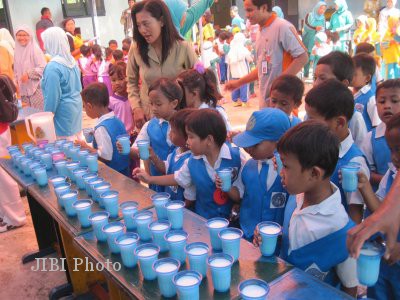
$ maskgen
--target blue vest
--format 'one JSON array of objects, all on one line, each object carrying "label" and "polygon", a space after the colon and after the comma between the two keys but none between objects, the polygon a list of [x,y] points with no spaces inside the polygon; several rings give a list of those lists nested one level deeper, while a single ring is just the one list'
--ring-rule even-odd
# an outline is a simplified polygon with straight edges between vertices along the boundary
[{"label": "blue vest", "polygon": [[334,285],[338,283],[335,280],[335,274],[334,267],[348,258],[348,253],[346,245],[347,231],[355,225],[351,220],[341,229],[326,236],[320,239],[310,243],[298,249],[291,251],[290,255],[288,255],[289,245],[289,227],[291,217],[296,207],[296,203],[295,196],[291,196],[288,201],[285,212],[283,227],[283,236],[282,243],[281,258],[312,275],[328,283]]},{"label": "blue vest", "polygon": [[367,131],[371,131],[373,127],[372,122],[368,113],[367,107],[370,99],[374,94],[372,88],[365,94],[361,93],[357,98],[354,99],[355,103],[355,109],[360,112],[363,116],[363,118],[367,128]]},{"label": "blue vest", "polygon": [[342,167],[346,165],[355,157],[364,157],[365,160],[365,158],[361,150],[357,147],[355,143],[352,144],[352,145],[345,155],[341,158],[340,157],[336,166],[335,170],[330,179],[340,190],[342,203],[348,213],[348,206],[347,201],[346,194],[343,189],[341,184],[339,183],[339,179],[338,172]]},{"label": "blue vest", "polygon": [[252,238],[255,227],[258,223],[264,221],[273,221],[282,225],[286,203],[289,196],[287,192],[282,186],[281,181],[281,177],[278,175],[269,190],[267,190],[266,181],[268,177],[268,165],[262,168],[260,174],[258,171],[258,160],[250,159],[243,168],[241,175],[245,190],[240,208],[240,224],[246,239]]},{"label": "blue vest", "polygon": [[[160,124],[158,119],[154,117],[150,120],[148,124],[147,131],[150,141],[150,145],[155,153],[161,160],[165,161],[170,153],[172,152],[175,147],[174,145],[168,145],[167,141],[167,137],[169,124],[165,122]],[[154,164],[150,163],[150,174],[153,176],[158,176],[163,175],[155,168]],[[157,185],[152,185],[148,186],[153,190],[157,192],[165,192],[165,187]]]},{"label": "blue vest", "polygon": [[290,116],[289,118],[290,124],[290,128],[291,128],[301,123],[302,122],[301,119],[295,116]]},{"label": "blue vest", "polygon": [[[194,157],[190,157],[188,161],[188,165],[192,181],[196,188],[195,212],[201,216],[207,219],[218,217],[228,218],[230,215],[232,204],[229,198],[227,203],[223,205],[218,205],[214,200],[214,193],[216,189],[215,183],[208,175],[203,159],[195,159]],[[233,168],[236,175],[240,172],[241,162],[239,148],[228,145],[232,159],[222,159],[220,166],[218,170],[226,168]]]},{"label": "blue vest", "polygon": [[[167,170],[166,174],[174,174],[174,172],[180,170],[184,163],[186,159],[187,159],[191,156],[191,152],[188,152],[180,157],[177,161],[175,161],[176,153],[179,148],[175,148],[172,153],[170,157],[168,170]],[[184,191],[182,187],[178,186],[169,186],[165,187],[165,192],[166,192],[171,196],[170,200],[179,200],[184,201],[183,191]]]},{"label": "blue vest", "polygon": [[371,137],[372,153],[375,166],[376,164],[377,173],[383,175],[386,173],[389,167],[388,165],[391,161],[391,153],[384,136],[377,138],[376,137],[376,129],[375,127],[372,131]]},{"label": "blue vest", "polygon": [[[103,121],[95,127],[95,130],[101,126],[105,128],[111,139],[113,149],[113,153],[111,161],[108,161],[106,164],[113,169],[129,177],[129,155],[124,155],[120,154],[116,146],[117,136],[124,134],[127,134],[125,127],[121,120],[116,117],[112,117]],[[94,137],[93,144],[94,149],[98,149],[97,143]]]}]

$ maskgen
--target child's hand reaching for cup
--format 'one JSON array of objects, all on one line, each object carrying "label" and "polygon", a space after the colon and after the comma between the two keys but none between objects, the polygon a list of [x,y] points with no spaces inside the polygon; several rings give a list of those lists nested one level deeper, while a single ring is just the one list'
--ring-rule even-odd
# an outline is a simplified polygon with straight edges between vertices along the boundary
[{"label": "child's hand reaching for cup", "polygon": [[135,168],[132,173],[133,176],[138,179],[142,182],[149,184],[150,184],[151,176],[144,170],[139,168]]},{"label": "child's hand reaching for cup", "polygon": [[122,153],[123,149],[123,148],[120,142],[117,140],[116,145],[117,149],[119,153]]},{"label": "child's hand reaching for cup", "polygon": [[260,235],[257,226],[255,230],[254,229],[253,244],[254,246],[259,247],[262,242],[262,239]]},{"label": "child's hand reaching for cup", "polygon": [[222,189],[222,181],[220,177],[216,174],[215,180],[216,188],[218,189]]}]

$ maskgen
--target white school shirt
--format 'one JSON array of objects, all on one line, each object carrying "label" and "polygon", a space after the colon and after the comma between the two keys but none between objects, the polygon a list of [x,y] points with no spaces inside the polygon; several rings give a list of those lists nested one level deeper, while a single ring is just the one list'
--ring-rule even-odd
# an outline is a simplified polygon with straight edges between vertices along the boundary
[{"label": "white school shirt", "polygon": [[[373,149],[371,140],[372,136],[372,131],[369,131],[367,135],[360,147],[364,154],[367,159],[368,163],[370,167],[371,171],[376,171],[376,167],[373,156]],[[386,124],[382,121],[376,128],[375,135],[375,139],[379,138],[384,137],[386,129]]]},{"label": "white school shirt", "polygon": [[[147,129],[150,121],[147,121],[143,126],[140,131],[135,141],[131,147],[132,148],[137,148],[137,142],[142,140],[150,142],[150,138],[148,134],[148,130]],[[172,143],[169,136],[171,128],[168,125],[166,141],[169,146],[173,145],[172,144]],[[158,120],[160,125],[164,122],[169,122],[164,119],[160,118]]]},{"label": "white school shirt", "polygon": [[[393,180],[394,180],[397,174],[397,170],[392,163],[389,163],[389,168],[385,174],[380,182],[378,190],[376,192],[376,196],[380,199],[378,200],[383,201],[389,191],[386,188],[389,177],[390,176],[392,176]],[[390,173],[391,171],[395,173],[391,175]]]},{"label": "white school shirt", "polygon": [[[177,162],[180,158],[188,153],[191,153],[191,151],[189,150],[186,151],[181,153],[181,148],[178,148],[176,152],[175,159],[174,157],[174,162]],[[165,168],[167,173],[169,166],[169,162],[172,155],[172,153],[170,153],[167,158],[164,162]]]},{"label": "white school shirt", "polygon": [[[377,110],[375,95],[372,95],[369,99],[367,105],[367,111],[373,127],[374,127],[378,126],[381,122]],[[371,85],[367,84],[369,85],[366,85],[357,92],[354,96],[355,100],[362,95],[368,93],[371,89]]]},{"label": "white school shirt", "polygon": [[352,135],[354,139],[355,144],[360,147],[368,132],[364,119],[361,113],[357,111],[356,110],[353,114],[353,115],[348,124],[348,126]]},{"label": "white school shirt", "polygon": [[[354,142],[351,132],[349,132],[349,134],[346,138],[346,139],[341,142],[339,148],[339,158],[342,158],[349,150],[353,144]],[[355,192],[345,192],[348,205],[353,204],[364,204],[363,198],[360,192],[358,190]],[[370,171],[366,161],[364,157],[362,157],[358,156],[351,159],[350,162],[355,162],[360,164],[361,166],[360,171],[362,171],[368,178],[369,180],[370,176]]]},{"label": "white school shirt", "polygon": [[[219,112],[223,119],[226,126],[226,128],[228,132],[232,130],[232,127],[229,121],[229,120],[228,116],[226,112],[222,107],[218,106],[215,109]],[[212,108],[207,103],[203,102],[199,107],[199,109]]]},{"label": "white school shirt", "polygon": [[[341,202],[341,196],[339,188],[331,182],[333,194],[319,204],[314,205],[301,209],[304,201],[304,194],[300,194],[296,195],[296,200],[297,206],[292,215],[289,227],[289,253],[294,250],[298,249],[341,229],[349,223],[349,217]],[[347,287],[353,287],[358,285],[356,260],[349,257],[343,262],[339,264],[335,267],[338,276],[343,285]]]},{"label": "white school shirt", "polygon": [[[186,160],[183,165],[182,168],[174,173],[174,179],[177,181],[178,185],[184,188],[184,195],[185,199],[192,201],[196,201],[196,188],[192,181],[188,164],[188,160]],[[232,159],[231,154],[229,148],[225,143],[221,148],[220,152],[214,166],[211,166],[207,159],[205,155],[193,156],[193,159],[201,159],[204,161],[207,173],[211,180],[215,183],[216,171],[220,166],[222,159]],[[244,155],[240,151],[241,165],[240,170],[245,162]]]},{"label": "white school shirt", "polygon": [[[104,159],[110,161],[112,160],[113,152],[113,147],[112,143],[111,138],[106,129],[104,126],[100,126],[94,131],[94,135],[98,147],[97,151],[99,156]],[[113,111],[110,112],[100,117],[97,122],[96,126],[98,125],[105,120],[110,119],[115,117],[115,115]]]},{"label": "white school shirt", "polygon": [[[267,159],[263,160],[259,160],[257,161],[258,167],[258,174],[260,174],[262,166],[262,163],[265,162],[268,164],[268,171],[266,180],[266,184],[267,190],[269,190],[275,181],[276,178],[278,174],[277,171],[274,166],[273,161],[272,159]],[[245,187],[242,180],[242,169],[241,168],[238,178],[233,184],[233,186],[237,188],[239,192],[240,196],[240,198],[243,198]]]}]

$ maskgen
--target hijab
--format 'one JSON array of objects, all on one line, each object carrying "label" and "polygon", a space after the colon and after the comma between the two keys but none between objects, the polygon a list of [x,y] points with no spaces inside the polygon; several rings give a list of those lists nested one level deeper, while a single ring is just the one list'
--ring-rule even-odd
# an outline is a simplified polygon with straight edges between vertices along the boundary
[{"label": "hijab", "polygon": [[42,39],[44,43],[44,47],[47,53],[52,57],[50,61],[53,61],[63,65],[71,69],[75,67],[76,63],[75,59],[73,57],[70,52],[70,48],[67,36],[64,30],[58,27],[52,27],[45,30],[42,34]]},{"label": "hijab", "polygon": [[15,50],[14,71],[20,91],[21,95],[25,95],[30,96],[36,91],[39,84],[40,80],[30,80],[24,84],[20,80],[23,74],[35,68],[40,68],[44,69],[46,62],[45,57],[42,51],[37,44],[33,39],[33,33],[31,29],[24,24],[16,29],[15,34],[16,36],[18,32],[23,31],[29,34],[29,43],[25,46],[21,46],[17,40]]},{"label": "hijab", "polygon": [[246,38],[244,34],[240,32],[239,32],[234,35],[234,36],[230,44],[230,49],[228,55],[227,53],[229,63],[237,63],[242,60],[246,58],[246,56],[249,52],[247,48],[245,46]]},{"label": "hijab", "polygon": [[284,19],[284,14],[282,10],[279,6],[274,6],[272,9],[272,11],[276,13],[279,18]]},{"label": "hijab", "polygon": [[14,57],[15,42],[12,36],[9,31],[5,28],[1,28],[0,31],[0,46],[4,47],[9,52],[12,57]]},{"label": "hijab", "polygon": [[316,22],[324,21],[325,20],[325,16],[323,13],[322,15],[318,14],[318,10],[319,10],[321,6],[327,6],[327,3],[323,1],[319,1],[314,7],[310,14],[309,15],[308,20],[309,24],[313,25]]},{"label": "hijab", "polygon": [[342,13],[348,10],[348,6],[346,0],[335,0],[334,3],[338,6],[337,13],[341,14]]},{"label": "hijab", "polygon": [[180,24],[182,19],[188,8],[188,4],[181,0],[164,0],[168,8],[172,18],[173,23],[176,28],[178,33],[180,33],[181,24]]}]

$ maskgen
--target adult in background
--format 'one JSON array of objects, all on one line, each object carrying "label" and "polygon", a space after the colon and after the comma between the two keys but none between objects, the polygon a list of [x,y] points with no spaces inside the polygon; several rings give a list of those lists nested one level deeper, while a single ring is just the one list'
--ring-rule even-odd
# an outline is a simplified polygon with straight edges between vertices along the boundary
[{"label": "adult in background", "polygon": [[46,63],[45,57],[42,51],[33,39],[33,32],[25,25],[24,25],[17,28],[15,32],[16,41],[15,56],[14,69],[15,81],[17,84],[21,100],[28,105],[39,110],[43,110],[43,95],[40,87],[40,83]]},{"label": "adult in background", "polygon": [[[312,11],[305,16],[305,22],[303,30],[302,37],[303,42],[307,49],[309,57],[311,56],[312,50],[315,44],[315,35],[321,31],[325,31],[325,17],[324,15],[327,8],[327,4],[323,1],[319,1],[314,7]],[[304,67],[304,76],[309,78],[310,59]]]},{"label": "adult in background", "polygon": [[62,26],[65,31],[67,35],[70,51],[72,56],[77,60],[79,59],[81,55],[80,48],[84,43],[84,42],[81,37],[75,34],[76,25],[75,24],[75,20],[72,18],[68,18],[64,20],[63,19]]},{"label": "adult in background", "polygon": [[42,83],[41,85],[44,97],[44,111],[49,111],[54,113],[54,119],[55,129],[57,137],[63,137],[71,140],[75,140],[75,135],[81,131],[82,125],[82,108],[80,72],[77,64],[75,60],[71,55],[67,37],[64,31],[61,28],[53,27],[46,30],[42,35],[46,51],[52,58],[46,66],[44,71]]},{"label": "adult in background", "polygon": [[388,27],[388,20],[390,16],[400,16],[400,11],[399,9],[395,7],[397,3],[397,0],[387,0],[387,5],[380,11],[379,15],[378,30],[381,37],[382,37],[386,34]]},{"label": "adult in background", "polygon": [[232,28],[237,27],[241,30],[239,31],[244,31],[246,27],[244,22],[243,18],[240,17],[238,7],[236,6],[232,6],[230,10],[230,15],[232,19],[231,24]]},{"label": "adult in background", "polygon": [[350,30],[353,25],[354,21],[352,14],[348,8],[346,0],[335,0],[334,2],[336,11],[332,15],[330,21],[329,27],[327,29],[330,31],[333,42],[334,40],[334,45],[333,50],[336,50],[348,53],[349,49],[349,43],[351,40],[351,32]]},{"label": "adult in background", "polygon": [[41,35],[46,29],[54,26],[54,25],[51,19],[52,15],[50,9],[44,6],[41,10],[41,18],[36,24],[36,36],[40,47],[42,51],[45,51],[44,47],[43,42]]},{"label": "adult in background", "polygon": [[0,31],[0,74],[2,74],[6,75],[12,79],[13,81],[14,77],[13,66],[14,60],[14,56],[15,42],[9,31],[5,28],[1,28]]},{"label": "adult in background", "polygon": [[128,5],[130,6],[126,9],[122,11],[122,14],[120,19],[120,23],[124,26],[124,30],[125,38],[132,38],[133,36],[133,26],[131,14],[131,11],[135,3],[135,1],[133,0],[128,0]]},{"label": "adult in background", "polygon": [[278,6],[274,6],[272,9],[272,11],[276,13],[278,17],[284,19],[284,14],[282,9],[280,9],[282,8]]},{"label": "adult in background", "polygon": [[271,85],[274,79],[283,73],[288,74],[295,75],[301,70],[308,60],[307,50],[301,41],[294,26],[284,19],[278,18],[276,14],[272,12],[272,0],[244,0],[244,6],[246,13],[246,18],[249,19],[252,25],[259,24],[260,30],[256,43],[257,62],[256,68],[247,75],[237,80],[233,80],[226,83],[225,88],[228,90],[234,90],[245,84],[249,83],[258,79],[260,88],[259,103],[260,109],[268,106]]},{"label": "adult in background", "polygon": [[128,85],[128,95],[133,111],[134,120],[136,127],[141,128],[147,119],[151,117],[150,107],[148,95],[148,87],[156,80],[162,77],[170,78],[174,78],[183,71],[193,67],[197,59],[191,44],[187,43],[179,34],[173,24],[169,10],[165,3],[160,0],[145,0],[136,4],[132,9],[133,29],[133,36],[134,42],[129,53],[127,69]]}]

